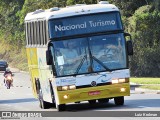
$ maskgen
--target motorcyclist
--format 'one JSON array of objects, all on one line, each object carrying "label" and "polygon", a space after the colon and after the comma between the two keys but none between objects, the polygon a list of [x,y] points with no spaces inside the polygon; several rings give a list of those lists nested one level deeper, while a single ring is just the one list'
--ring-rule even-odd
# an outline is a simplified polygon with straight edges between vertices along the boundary
[{"label": "motorcyclist", "polygon": [[[7,74],[11,74],[12,77],[13,75],[9,68],[6,68],[6,72],[5,70],[3,77],[4,75],[4,84],[6,81],[6,76]],[[11,86],[13,86],[13,80],[12,78]]]}]

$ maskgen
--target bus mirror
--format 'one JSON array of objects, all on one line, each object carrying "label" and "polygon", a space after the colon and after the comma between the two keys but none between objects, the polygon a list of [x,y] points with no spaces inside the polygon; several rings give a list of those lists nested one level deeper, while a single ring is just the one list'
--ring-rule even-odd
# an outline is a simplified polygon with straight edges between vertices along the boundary
[{"label": "bus mirror", "polygon": [[126,40],[131,41],[132,39],[130,34],[128,33],[124,33],[124,35],[126,39]]},{"label": "bus mirror", "polygon": [[133,48],[132,41],[130,40],[128,41],[127,42],[127,49],[128,55],[133,55]]},{"label": "bus mirror", "polygon": [[47,65],[52,65],[53,60],[52,57],[51,50],[47,50],[46,53],[46,59]]}]

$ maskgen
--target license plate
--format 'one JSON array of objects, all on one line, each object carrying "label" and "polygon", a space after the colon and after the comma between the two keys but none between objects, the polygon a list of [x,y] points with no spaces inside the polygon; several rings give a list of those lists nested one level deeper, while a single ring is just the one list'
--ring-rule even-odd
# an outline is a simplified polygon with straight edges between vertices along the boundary
[{"label": "license plate", "polygon": [[100,93],[100,91],[92,91],[88,92],[88,95],[99,95]]}]

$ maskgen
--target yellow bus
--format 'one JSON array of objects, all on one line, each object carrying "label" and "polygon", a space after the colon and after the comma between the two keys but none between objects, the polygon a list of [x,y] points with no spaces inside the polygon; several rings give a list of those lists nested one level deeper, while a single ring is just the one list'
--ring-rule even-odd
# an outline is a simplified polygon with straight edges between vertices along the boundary
[{"label": "yellow bus", "polygon": [[129,80],[130,76],[128,59],[129,55],[133,55],[131,36],[129,33],[125,33],[123,27],[119,10],[116,6],[103,1],[98,4],[94,4],[90,5],[80,4],[63,8],[56,7],[45,10],[40,9],[27,14],[25,18],[26,38],[27,43],[26,47],[28,59],[28,64],[32,85],[34,95],[39,99],[40,107],[44,109],[54,104],[58,111],[65,111],[65,106],[69,103],[79,103],[82,101],[87,101],[91,104],[95,104],[98,100],[99,103],[109,102],[110,99],[114,99],[116,105],[124,105],[124,96],[130,96],[130,87]]}]

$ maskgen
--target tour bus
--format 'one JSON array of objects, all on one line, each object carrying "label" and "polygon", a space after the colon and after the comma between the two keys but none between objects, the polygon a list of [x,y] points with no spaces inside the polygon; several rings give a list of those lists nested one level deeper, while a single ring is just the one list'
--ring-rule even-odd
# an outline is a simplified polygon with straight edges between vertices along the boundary
[{"label": "tour bus", "polygon": [[44,109],[54,105],[58,111],[64,111],[67,104],[74,103],[78,103],[88,101],[91,105],[99,103],[107,103],[110,99],[114,99],[115,105],[124,105],[124,96],[130,96],[130,85],[129,80],[130,76],[129,65],[129,55],[133,55],[131,36],[129,33],[125,33],[124,30],[119,9],[114,5],[108,3],[108,2],[103,1],[96,4],[89,5],[83,4],[79,4],[62,8],[55,7],[45,10],[40,9],[27,14],[25,18],[26,44],[29,71],[34,95],[39,99],[40,107]]}]

